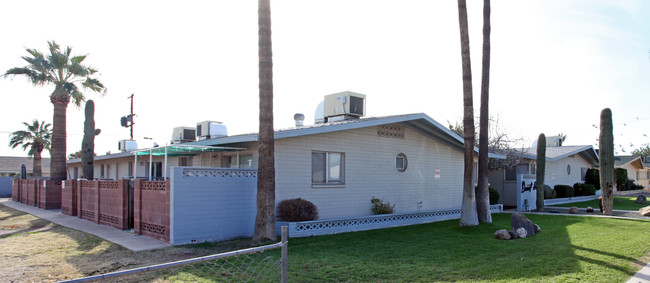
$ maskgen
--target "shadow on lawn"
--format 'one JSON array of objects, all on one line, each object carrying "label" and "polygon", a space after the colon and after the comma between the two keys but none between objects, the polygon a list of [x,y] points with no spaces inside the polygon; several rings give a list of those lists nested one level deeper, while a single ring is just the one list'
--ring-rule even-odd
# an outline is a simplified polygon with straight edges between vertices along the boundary
[{"label": "shadow on lawn", "polygon": [[[555,215],[526,215],[534,222],[542,227],[542,232],[533,237],[507,241],[494,239],[495,230],[504,229],[510,230],[510,214],[493,214],[493,223],[470,227],[458,227],[458,220],[453,220],[420,225],[308,238],[293,238],[289,240],[290,278],[297,281],[480,281],[535,281],[594,280],[585,265],[606,265],[614,273],[621,272],[623,278],[631,271],[625,267],[632,263],[642,264],[637,259],[617,254],[612,249],[603,251],[579,246],[571,243],[579,238],[580,245],[598,247],[599,243],[591,238],[592,228],[603,224],[604,219],[592,219]],[[600,254],[593,258],[577,255],[576,251],[586,251]],[[626,263],[609,263],[601,259],[611,257],[623,259]]]}]

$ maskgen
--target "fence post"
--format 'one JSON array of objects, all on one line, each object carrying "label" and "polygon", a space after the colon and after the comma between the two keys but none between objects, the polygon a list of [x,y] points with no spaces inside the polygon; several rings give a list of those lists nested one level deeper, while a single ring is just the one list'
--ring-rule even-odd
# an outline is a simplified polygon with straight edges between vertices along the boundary
[{"label": "fence post", "polygon": [[281,258],[282,270],[282,279],[281,279],[283,283],[287,283],[288,281],[288,255],[287,226],[282,226],[281,229],[281,241],[283,244],[281,248],[282,260]]}]

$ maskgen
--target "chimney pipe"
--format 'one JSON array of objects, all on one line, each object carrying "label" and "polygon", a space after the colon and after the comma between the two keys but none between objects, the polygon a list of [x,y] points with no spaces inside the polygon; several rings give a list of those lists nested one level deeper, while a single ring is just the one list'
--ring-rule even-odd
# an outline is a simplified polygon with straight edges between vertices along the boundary
[{"label": "chimney pipe", "polygon": [[297,113],[294,115],[295,125],[297,127],[303,126],[303,122],[305,117],[304,114],[300,113]]}]

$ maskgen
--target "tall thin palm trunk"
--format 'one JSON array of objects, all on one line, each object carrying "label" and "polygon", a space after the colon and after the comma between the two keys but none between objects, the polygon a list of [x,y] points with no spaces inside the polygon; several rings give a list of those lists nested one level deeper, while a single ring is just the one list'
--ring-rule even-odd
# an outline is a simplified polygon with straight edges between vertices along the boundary
[{"label": "tall thin palm trunk", "polygon": [[484,0],[483,19],[483,37],[482,72],[480,115],[480,121],[478,169],[478,180],[477,211],[479,222],[488,223],[492,222],[490,211],[488,180],[488,149],[489,109],[489,83],[490,61],[490,34],[491,30],[490,19],[490,0]]},{"label": "tall thin palm trunk", "polygon": [[66,149],[67,145],[66,140],[67,135],[66,132],[66,113],[69,100],[69,97],[67,101],[56,100],[54,96],[51,101],[54,106],[53,123],[52,133],[51,152],[50,179],[58,181],[67,179],[66,166]]},{"label": "tall thin palm trunk", "polygon": [[259,67],[259,122],[258,151],[259,155],[258,164],[257,199],[257,213],[255,223],[254,240],[272,239],[276,239],[275,224],[275,183],[274,150],[273,109],[273,73],[271,30],[270,0],[258,0]]},{"label": "tall thin palm trunk", "polygon": [[32,176],[37,177],[41,177],[42,175],[42,161],[41,152],[37,151],[34,153],[33,160],[33,172]]},{"label": "tall thin palm trunk", "polygon": [[460,221],[460,226],[473,226],[478,225],[478,221],[474,191],[472,179],[474,152],[474,142],[475,134],[473,114],[472,81],[468,30],[466,0],[458,0],[462,63],[463,90],[464,112],[463,125],[464,147],[464,175],[462,205]]}]

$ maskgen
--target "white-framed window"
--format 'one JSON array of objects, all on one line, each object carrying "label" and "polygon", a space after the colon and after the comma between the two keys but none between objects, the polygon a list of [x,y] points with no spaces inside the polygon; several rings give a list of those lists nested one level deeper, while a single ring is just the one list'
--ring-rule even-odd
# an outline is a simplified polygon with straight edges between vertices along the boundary
[{"label": "white-framed window", "polygon": [[339,185],[344,184],[345,179],[344,178],[345,172],[344,167],[345,161],[345,157],[344,153],[336,152],[332,152],[312,151],[312,184],[317,185]]},{"label": "white-framed window", "polygon": [[180,158],[179,156],[179,166],[187,167],[191,167],[193,162],[193,160],[191,156],[189,157],[185,157],[181,156]]},{"label": "white-framed window", "polygon": [[396,157],[396,164],[395,162],[396,170],[399,172],[403,172],[407,170],[408,165],[408,161],[406,155],[403,153],[398,153]]},{"label": "white-framed window", "polygon": [[246,155],[240,155],[239,160],[239,168],[253,168],[253,156],[252,154],[248,154]]}]

